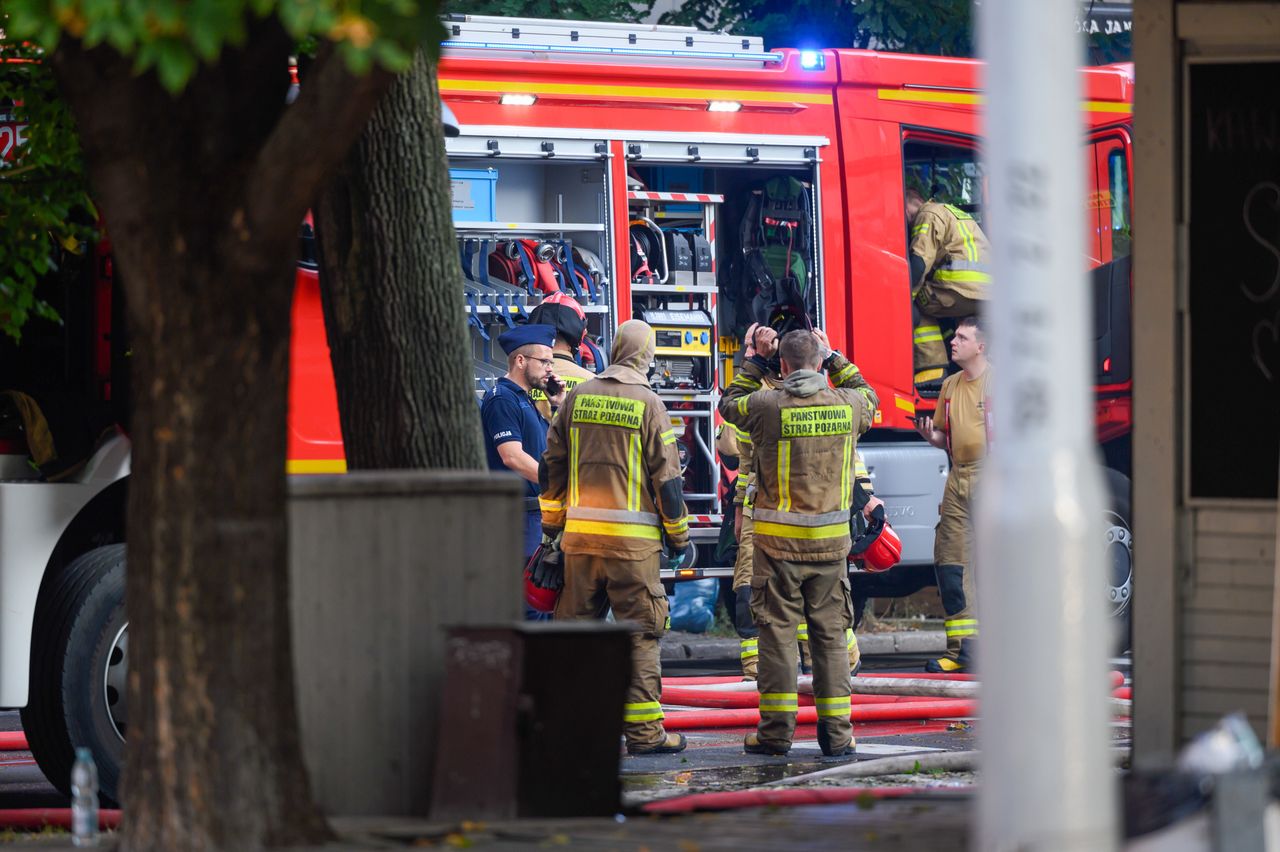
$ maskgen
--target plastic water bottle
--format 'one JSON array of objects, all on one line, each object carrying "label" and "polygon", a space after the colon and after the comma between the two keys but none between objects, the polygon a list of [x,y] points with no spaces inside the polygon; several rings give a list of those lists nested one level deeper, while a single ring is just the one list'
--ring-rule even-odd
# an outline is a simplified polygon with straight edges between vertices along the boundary
[{"label": "plastic water bottle", "polygon": [[72,806],[71,820],[73,844],[78,847],[98,846],[99,826],[98,772],[90,749],[78,746],[71,774]]}]

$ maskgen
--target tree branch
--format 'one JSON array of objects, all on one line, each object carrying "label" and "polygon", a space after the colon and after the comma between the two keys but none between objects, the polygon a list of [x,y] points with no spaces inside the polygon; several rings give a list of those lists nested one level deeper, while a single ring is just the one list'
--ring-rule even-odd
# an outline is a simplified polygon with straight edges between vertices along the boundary
[{"label": "tree branch", "polygon": [[248,213],[256,227],[277,228],[281,221],[288,222],[291,233],[305,213],[321,183],[341,161],[360,134],[381,97],[396,79],[394,74],[377,67],[360,76],[352,74],[331,44],[325,44],[311,67],[298,98],[284,113],[260,152],[247,184],[249,196]]}]

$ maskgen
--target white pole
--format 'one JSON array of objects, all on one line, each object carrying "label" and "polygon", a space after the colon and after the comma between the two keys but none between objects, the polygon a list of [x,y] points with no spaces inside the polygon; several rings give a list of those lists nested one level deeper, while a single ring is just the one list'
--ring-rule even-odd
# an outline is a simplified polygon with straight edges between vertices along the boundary
[{"label": "white pole", "polygon": [[987,230],[992,242],[994,287],[988,315],[988,352],[991,362],[992,451],[977,486],[975,559],[980,621],[978,663],[982,686],[980,734],[982,765],[977,848],[984,850],[1109,850],[1117,848],[1116,787],[1110,751],[1108,657],[1110,629],[1104,609],[1103,488],[1092,431],[1091,355],[1084,233],[1086,192],[1079,69],[1085,55],[1073,25],[1077,0],[982,0],[976,5],[986,69]]}]

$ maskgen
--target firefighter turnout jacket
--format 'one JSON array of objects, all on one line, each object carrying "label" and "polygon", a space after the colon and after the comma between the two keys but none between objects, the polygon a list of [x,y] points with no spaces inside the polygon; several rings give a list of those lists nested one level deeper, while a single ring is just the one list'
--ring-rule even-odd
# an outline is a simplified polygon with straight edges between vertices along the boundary
[{"label": "firefighter turnout jacket", "polygon": [[990,274],[990,244],[971,214],[955,206],[930,200],[922,206],[912,224],[910,247],[911,253],[923,260],[924,278],[912,282],[913,294],[917,292],[926,279],[939,288],[949,290],[975,301],[986,300]]},{"label": "firefighter turnout jacket", "polygon": [[688,526],[675,434],[663,401],[651,390],[645,375],[654,355],[655,339],[653,329],[637,319],[620,325],[613,349],[613,363],[598,376],[576,386],[567,396],[551,426],[539,473],[542,490],[540,497],[544,532],[553,536],[563,531],[562,548],[566,554],[585,554],[617,559],[640,560],[660,551],[663,531],[675,549],[688,546]]},{"label": "firefighter turnout jacket", "polygon": [[831,387],[823,373],[798,369],[787,376],[778,390],[763,387],[768,368],[759,356],[746,361],[719,403],[722,417],[750,434],[756,491],[753,512],[755,545],[777,559],[803,562],[845,559],[851,546],[849,520],[854,492],[855,470],[854,461],[857,438],[870,427],[879,400],[856,366],[834,351],[824,364],[836,386]]}]

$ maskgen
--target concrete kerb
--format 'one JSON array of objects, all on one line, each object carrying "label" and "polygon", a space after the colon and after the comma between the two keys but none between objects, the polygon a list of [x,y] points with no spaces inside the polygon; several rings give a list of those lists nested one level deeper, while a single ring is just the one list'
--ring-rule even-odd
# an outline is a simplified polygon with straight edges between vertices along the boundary
[{"label": "concrete kerb", "polygon": [[[694,660],[713,660],[738,659],[740,653],[738,640],[733,638],[714,637],[685,633],[671,633],[660,640],[661,658],[663,662],[674,662]],[[924,653],[940,653],[946,650],[946,637],[943,631],[930,630],[926,631],[899,631],[858,635],[859,647],[864,655],[878,655]]]}]

